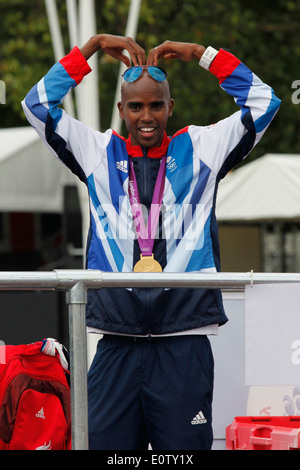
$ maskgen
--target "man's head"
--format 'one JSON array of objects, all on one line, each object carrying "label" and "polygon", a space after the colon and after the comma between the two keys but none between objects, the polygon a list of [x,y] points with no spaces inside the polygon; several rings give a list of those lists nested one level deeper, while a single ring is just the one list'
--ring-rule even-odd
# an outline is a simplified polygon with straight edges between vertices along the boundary
[{"label": "man's head", "polygon": [[161,146],[168,119],[172,114],[174,102],[171,98],[168,80],[158,81],[151,77],[145,68],[136,81],[130,82],[124,81],[121,90],[121,100],[118,105],[120,116],[125,122],[127,129],[131,136],[131,141],[133,145],[139,145],[146,148]]}]

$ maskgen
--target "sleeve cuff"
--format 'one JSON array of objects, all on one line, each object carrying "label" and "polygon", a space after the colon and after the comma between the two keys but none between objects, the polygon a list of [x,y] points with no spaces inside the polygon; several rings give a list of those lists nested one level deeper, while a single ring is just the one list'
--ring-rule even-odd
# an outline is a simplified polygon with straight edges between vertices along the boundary
[{"label": "sleeve cuff", "polygon": [[60,60],[60,63],[65,69],[72,79],[74,79],[77,85],[81,82],[84,77],[92,71],[92,70],[84,57],[81,53],[79,47],[75,46],[70,53]]},{"label": "sleeve cuff", "polygon": [[241,61],[232,54],[224,49],[220,49],[212,64],[211,63],[210,72],[218,78],[220,84],[229,76],[232,74],[232,73],[241,62]]}]

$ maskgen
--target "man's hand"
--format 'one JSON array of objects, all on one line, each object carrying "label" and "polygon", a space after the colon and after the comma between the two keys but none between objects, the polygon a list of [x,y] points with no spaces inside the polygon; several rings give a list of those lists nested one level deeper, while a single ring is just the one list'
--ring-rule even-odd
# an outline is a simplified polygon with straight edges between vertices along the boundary
[{"label": "man's hand", "polygon": [[[134,66],[135,65],[144,65],[146,60],[145,52],[133,39],[129,37],[117,36],[106,34],[100,34],[92,37],[80,50],[84,57],[88,60],[93,54],[99,50],[101,50],[107,54],[121,61],[128,67],[131,65],[130,58]],[[129,57],[122,52],[126,49],[129,54]]]},{"label": "man's hand", "polygon": [[205,50],[204,46],[193,43],[188,43],[176,42],[168,40],[151,50],[148,55],[147,61],[147,65],[157,65],[160,58],[171,59],[176,59],[184,61],[200,60],[201,57]]}]

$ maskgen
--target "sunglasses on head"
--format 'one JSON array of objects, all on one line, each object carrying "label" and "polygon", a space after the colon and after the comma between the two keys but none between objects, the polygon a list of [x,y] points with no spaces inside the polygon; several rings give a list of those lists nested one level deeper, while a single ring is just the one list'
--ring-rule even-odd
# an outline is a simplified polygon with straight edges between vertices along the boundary
[{"label": "sunglasses on head", "polygon": [[163,68],[155,66],[133,66],[125,71],[122,76],[124,80],[130,83],[131,83],[137,80],[141,75],[143,71],[145,69],[150,76],[150,77],[159,82],[164,81],[167,77],[167,73]]}]

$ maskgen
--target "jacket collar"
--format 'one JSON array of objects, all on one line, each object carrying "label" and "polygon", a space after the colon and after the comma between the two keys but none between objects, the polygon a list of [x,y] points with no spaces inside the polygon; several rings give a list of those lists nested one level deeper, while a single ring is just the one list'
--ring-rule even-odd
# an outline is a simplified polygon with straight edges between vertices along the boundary
[{"label": "jacket collar", "polygon": [[[166,155],[169,144],[171,140],[167,135],[165,131],[163,141],[160,147],[152,147],[148,149],[147,156],[153,158],[160,158],[165,155]],[[126,138],[126,149],[128,153],[131,157],[143,157],[144,155],[143,150],[140,145],[134,146],[133,144],[132,146],[130,134],[127,140]]]}]

